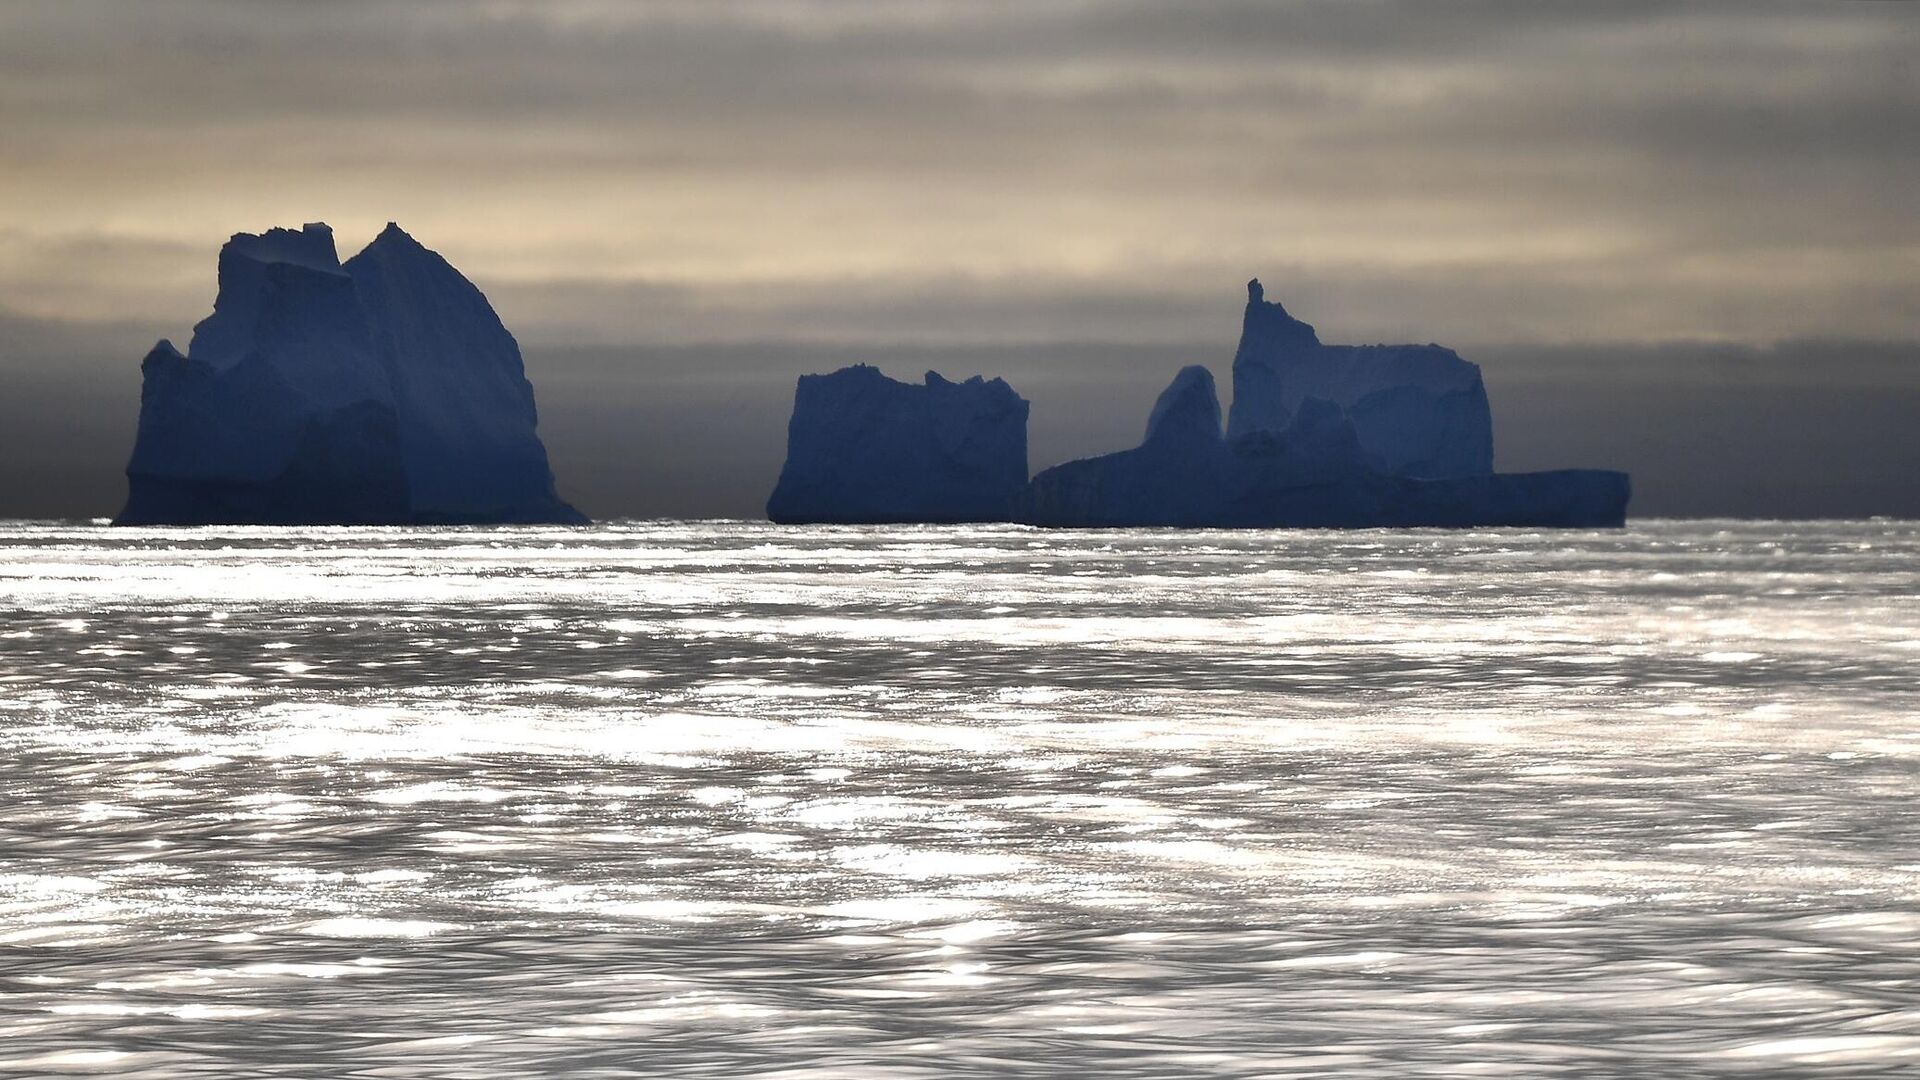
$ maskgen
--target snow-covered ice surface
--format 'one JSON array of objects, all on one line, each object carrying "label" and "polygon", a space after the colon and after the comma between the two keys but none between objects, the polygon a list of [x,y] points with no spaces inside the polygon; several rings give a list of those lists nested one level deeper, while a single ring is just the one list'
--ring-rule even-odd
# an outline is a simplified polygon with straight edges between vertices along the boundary
[{"label": "snow-covered ice surface", "polygon": [[132,529],[18,524],[0,527],[0,1076],[813,1077],[1900,1077],[1920,1065],[1920,524],[1639,522],[1600,532],[1042,532],[1016,527],[785,529],[745,523],[654,523],[575,529]]}]

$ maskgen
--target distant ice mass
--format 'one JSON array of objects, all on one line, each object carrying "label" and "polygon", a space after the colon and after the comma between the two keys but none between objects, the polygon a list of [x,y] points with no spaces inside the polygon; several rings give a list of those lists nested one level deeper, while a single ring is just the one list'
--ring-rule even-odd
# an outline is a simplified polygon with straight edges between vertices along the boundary
[{"label": "distant ice mass", "polygon": [[1308,401],[1319,398],[1343,409],[1370,464],[1387,475],[1428,478],[1484,475],[1493,471],[1492,418],[1480,368],[1440,345],[1333,346],[1321,344],[1313,327],[1292,317],[1280,303],[1266,300],[1258,279],[1250,280],[1241,340],[1232,365],[1234,396],[1228,422],[1228,437],[1287,431]]},{"label": "distant ice mass", "polygon": [[800,377],[789,427],[788,456],[767,507],[768,518],[779,523],[950,523],[1008,521],[1028,478],[1026,426],[1030,405],[1003,380],[975,377],[956,383],[928,371],[921,385],[900,382],[867,365],[855,365],[827,374]]},{"label": "distant ice mass", "polygon": [[[1201,365],[1183,368],[1155,403],[1139,447],[1046,469],[1023,486],[1009,481],[1004,454],[992,488],[954,484],[962,454],[935,451],[934,423],[963,427],[973,414],[932,409],[909,388],[865,367],[801,379],[791,431],[787,469],[768,509],[772,520],[858,522],[1008,520],[1043,526],[1325,527],[1616,526],[1624,523],[1631,485],[1626,473],[1587,469],[1518,474],[1493,473],[1491,413],[1479,368],[1440,346],[1323,346],[1312,328],[1266,298],[1258,279],[1251,282],[1243,333],[1233,366],[1234,400],[1225,431],[1213,375]],[[1026,403],[1000,380],[984,385],[977,376],[967,384],[995,387],[1020,408],[994,414],[993,443],[1019,446],[1024,469]],[[789,477],[831,476],[791,487]],[[983,517],[997,505],[1005,518]],[[985,442],[968,444],[977,456]]]},{"label": "distant ice mass", "polygon": [[233,236],[220,252],[215,311],[198,325],[185,355],[164,339],[145,357],[139,427],[128,470],[129,496],[118,524],[216,524],[583,523],[587,519],[557,496],[517,344],[478,289],[442,258],[393,225],[342,266],[328,225],[310,225]]}]

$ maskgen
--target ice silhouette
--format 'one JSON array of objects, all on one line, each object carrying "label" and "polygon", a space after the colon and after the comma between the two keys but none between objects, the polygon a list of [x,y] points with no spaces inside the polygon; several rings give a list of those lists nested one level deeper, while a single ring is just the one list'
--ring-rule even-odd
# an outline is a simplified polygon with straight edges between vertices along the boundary
[{"label": "ice silhouette", "polygon": [[855,365],[824,375],[806,375],[799,378],[789,430],[787,459],[766,509],[769,519],[782,523],[951,523],[1007,520],[1027,479],[1027,403],[1004,380],[973,377],[957,384],[929,371],[922,385],[899,382],[868,365]]},{"label": "ice silhouette", "polygon": [[440,256],[391,223],[370,245],[345,264],[367,312],[376,354],[392,378],[398,410],[402,451],[414,518],[450,521],[579,521],[584,519],[558,498],[544,447],[536,432],[537,417],[533,389],[526,376],[517,344],[481,292]]},{"label": "ice silhouette", "polygon": [[1148,419],[1143,445],[1169,450],[1213,452],[1221,441],[1221,412],[1211,371],[1201,365],[1191,365],[1182,369],[1168,387],[1157,399]]},{"label": "ice silhouette", "polygon": [[[1023,464],[1026,404],[1003,383],[982,384],[981,397],[965,406],[929,392],[954,386],[930,374],[927,389],[898,384],[867,367],[802,378],[791,427],[788,464],[768,510],[774,521],[924,521],[1005,520],[1055,527],[1222,527],[1615,526],[1623,524],[1631,487],[1627,474],[1601,470],[1494,474],[1490,412],[1479,369],[1441,346],[1322,346],[1312,328],[1266,298],[1254,280],[1235,364],[1235,401],[1226,432],[1212,374],[1198,365],[1181,370],[1153,406],[1142,443],[1134,449],[1071,462],[1040,472],[1022,490],[1012,478],[1014,455],[990,449],[1018,445]],[[987,405],[986,388],[1019,408]],[[992,483],[979,482],[985,460],[994,462]],[[968,432],[964,442],[940,431]]]},{"label": "ice silhouette", "polygon": [[393,225],[343,267],[328,226],[310,225],[235,236],[221,249],[215,312],[199,324],[185,356],[164,340],[143,360],[142,406],[121,524],[347,524],[584,522],[584,517],[558,498],[536,423],[534,400],[516,343],[480,292],[451,266]]},{"label": "ice silhouette", "polygon": [[1036,475],[1022,499],[1017,517],[1030,524],[1056,526],[1351,527],[1481,526],[1595,526],[1623,524],[1630,488],[1625,473],[1575,469],[1527,474],[1493,474],[1490,412],[1479,369],[1440,346],[1322,346],[1311,326],[1291,317],[1280,303],[1266,301],[1258,279],[1252,281],[1241,343],[1234,362],[1235,400],[1224,438],[1213,379],[1203,367],[1184,368],[1155,404],[1143,444],[1132,450],[1064,464]]},{"label": "ice silhouette", "polygon": [[1321,344],[1312,326],[1292,317],[1280,303],[1266,300],[1258,278],[1249,282],[1242,337],[1232,365],[1234,397],[1227,430],[1230,437],[1287,430],[1305,401],[1316,398],[1338,405],[1350,418],[1364,451],[1379,470],[1390,475],[1421,477],[1474,476],[1493,471],[1492,416],[1479,367],[1438,345],[1335,346]]},{"label": "ice silhouette", "polygon": [[[1151,424],[1148,438],[1136,449],[1067,463],[1038,473],[1025,492],[1017,516],[1024,523],[1058,527],[1340,527],[1501,526],[1572,527],[1622,524],[1629,492],[1626,474],[1593,469],[1426,479],[1383,473],[1366,451],[1350,416],[1338,405],[1320,398],[1305,398],[1284,432],[1260,431],[1228,440],[1195,424],[1178,438]],[[1193,378],[1189,367],[1161,397],[1157,417],[1176,393],[1195,401],[1189,416],[1210,407],[1218,417],[1211,378]]]}]

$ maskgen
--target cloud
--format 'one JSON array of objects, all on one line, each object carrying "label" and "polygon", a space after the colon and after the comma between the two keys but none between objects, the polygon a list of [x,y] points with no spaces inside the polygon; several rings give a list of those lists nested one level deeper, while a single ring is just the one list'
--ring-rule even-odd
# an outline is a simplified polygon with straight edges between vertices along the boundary
[{"label": "cloud", "polygon": [[[747,316],[761,334],[870,340],[965,331],[940,311],[978,310],[978,337],[1082,338],[1101,292],[1166,319],[1128,318],[1112,331],[1170,341],[1198,326],[1217,283],[1282,272],[1310,295],[1347,291],[1357,337],[1406,336],[1406,303],[1437,319],[1419,332],[1452,340],[1765,340],[1807,334],[1902,337],[1920,334],[1920,232],[1903,195],[1920,143],[1906,117],[1920,109],[1920,21],[1896,4],[1406,3],[700,3],[108,4],[80,1],[0,10],[0,235],[0,288],[15,307],[54,317],[202,312],[211,253],[229,232],[325,217],[347,238],[397,218],[477,278],[523,300],[522,320],[584,339],[685,340],[750,292],[806,297],[813,306]],[[126,254],[64,268],[46,255],[103,238]],[[660,299],[658,322],[639,326],[620,299]],[[941,289],[958,290],[950,309],[913,300]]]}]

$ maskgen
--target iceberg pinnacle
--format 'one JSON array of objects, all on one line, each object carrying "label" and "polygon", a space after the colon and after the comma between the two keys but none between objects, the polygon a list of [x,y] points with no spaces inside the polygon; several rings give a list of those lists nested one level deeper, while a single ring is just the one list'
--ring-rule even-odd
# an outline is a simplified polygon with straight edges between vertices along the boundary
[{"label": "iceberg pinnacle", "polygon": [[1221,412],[1211,372],[1203,366],[1191,365],[1182,369],[1157,399],[1149,417],[1143,445],[1211,446],[1222,439]]},{"label": "iceberg pinnacle", "polygon": [[315,222],[301,228],[235,234],[221,250],[215,311],[198,325],[185,355],[163,340],[143,360],[142,408],[134,452],[128,466],[129,499],[117,521],[124,524],[274,523],[572,522],[585,520],[555,494],[518,348],[477,289],[448,264],[393,225],[345,266],[338,262],[331,228]]}]

